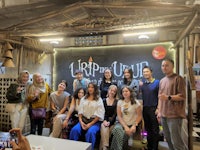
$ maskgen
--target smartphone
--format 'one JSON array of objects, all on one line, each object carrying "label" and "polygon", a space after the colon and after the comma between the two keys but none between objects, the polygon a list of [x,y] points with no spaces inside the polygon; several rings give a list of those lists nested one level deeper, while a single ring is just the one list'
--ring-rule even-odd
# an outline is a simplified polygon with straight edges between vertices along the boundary
[{"label": "smartphone", "polygon": [[0,150],[5,150],[7,148],[12,148],[12,144],[11,146],[10,141],[16,141],[14,142],[18,143],[17,135],[14,131],[13,133],[7,132],[0,132]]},{"label": "smartphone", "polygon": [[16,132],[12,132],[11,134],[10,132],[10,141],[14,141],[14,142],[18,143],[17,133]]}]

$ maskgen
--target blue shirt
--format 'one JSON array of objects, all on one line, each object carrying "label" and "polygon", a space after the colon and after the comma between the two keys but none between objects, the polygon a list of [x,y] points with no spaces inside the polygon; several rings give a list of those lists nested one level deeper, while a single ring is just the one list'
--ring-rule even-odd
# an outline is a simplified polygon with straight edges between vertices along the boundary
[{"label": "blue shirt", "polygon": [[159,80],[155,79],[151,82],[147,82],[145,81],[141,87],[142,96],[143,104],[144,108],[146,106],[157,106],[158,104],[158,98],[159,84]]}]

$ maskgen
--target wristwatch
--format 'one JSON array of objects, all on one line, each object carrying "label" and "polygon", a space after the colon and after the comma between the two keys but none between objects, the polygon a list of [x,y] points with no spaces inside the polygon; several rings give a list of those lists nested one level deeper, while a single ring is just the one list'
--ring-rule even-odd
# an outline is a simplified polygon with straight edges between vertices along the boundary
[{"label": "wristwatch", "polygon": [[168,97],[169,102],[172,98],[171,96],[168,96]]}]

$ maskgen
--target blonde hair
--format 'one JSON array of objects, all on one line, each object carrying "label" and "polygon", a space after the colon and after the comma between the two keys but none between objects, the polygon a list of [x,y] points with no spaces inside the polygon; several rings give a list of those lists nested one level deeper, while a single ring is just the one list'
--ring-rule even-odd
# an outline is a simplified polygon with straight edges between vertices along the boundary
[{"label": "blonde hair", "polygon": [[[118,93],[117,92],[117,88],[118,89],[116,85],[113,84],[109,86],[108,91],[113,88],[115,88],[116,90],[116,95],[115,93],[114,98],[116,98]],[[108,94],[107,92],[107,96],[108,98]]]}]

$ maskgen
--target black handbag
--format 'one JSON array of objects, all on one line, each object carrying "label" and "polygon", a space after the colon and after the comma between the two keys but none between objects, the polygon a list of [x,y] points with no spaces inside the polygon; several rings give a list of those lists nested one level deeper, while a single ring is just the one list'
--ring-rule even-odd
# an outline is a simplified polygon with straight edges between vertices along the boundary
[{"label": "black handbag", "polygon": [[93,121],[94,119],[95,118],[91,118],[89,119],[84,116],[82,116],[82,121],[86,124],[87,124]]}]

